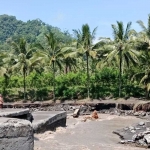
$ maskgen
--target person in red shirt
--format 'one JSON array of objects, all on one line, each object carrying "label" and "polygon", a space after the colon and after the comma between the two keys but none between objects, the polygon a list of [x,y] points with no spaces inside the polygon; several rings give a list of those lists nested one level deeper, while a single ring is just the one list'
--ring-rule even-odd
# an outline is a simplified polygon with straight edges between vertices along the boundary
[{"label": "person in red shirt", "polygon": [[4,103],[2,95],[0,93],[0,109],[4,108],[3,107],[3,103]]}]

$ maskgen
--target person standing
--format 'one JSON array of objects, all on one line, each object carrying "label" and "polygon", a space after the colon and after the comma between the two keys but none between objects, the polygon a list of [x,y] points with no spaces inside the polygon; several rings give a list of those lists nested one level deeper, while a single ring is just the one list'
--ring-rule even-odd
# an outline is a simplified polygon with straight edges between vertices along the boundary
[{"label": "person standing", "polygon": [[0,93],[0,109],[4,108],[3,107],[3,103],[4,103],[2,95]]}]

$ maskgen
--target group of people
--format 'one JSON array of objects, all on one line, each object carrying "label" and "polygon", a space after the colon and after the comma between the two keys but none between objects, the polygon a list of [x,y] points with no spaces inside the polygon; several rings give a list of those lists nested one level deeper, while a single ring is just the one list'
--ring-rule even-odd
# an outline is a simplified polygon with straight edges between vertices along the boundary
[{"label": "group of people", "polygon": [[2,95],[0,93],[0,109],[4,108],[3,107],[3,103],[4,103]]}]

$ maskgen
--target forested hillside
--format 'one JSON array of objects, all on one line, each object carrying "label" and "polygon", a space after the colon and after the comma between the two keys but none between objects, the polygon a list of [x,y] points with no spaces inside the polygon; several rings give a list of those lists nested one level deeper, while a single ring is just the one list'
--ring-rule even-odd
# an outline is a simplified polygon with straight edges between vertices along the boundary
[{"label": "forested hillside", "polygon": [[57,35],[57,37],[60,41],[65,42],[70,41],[72,38],[68,31],[62,31],[58,28],[56,27],[52,27],[52,26],[45,23],[39,19],[31,20],[24,22],[20,20],[17,20],[15,16],[4,15],[0,15],[0,49],[8,49],[8,45],[6,44],[12,43],[10,42],[15,41],[20,38],[23,37],[27,40],[28,43],[36,43],[40,41],[41,43],[43,42],[44,34],[50,31],[56,33]]}]

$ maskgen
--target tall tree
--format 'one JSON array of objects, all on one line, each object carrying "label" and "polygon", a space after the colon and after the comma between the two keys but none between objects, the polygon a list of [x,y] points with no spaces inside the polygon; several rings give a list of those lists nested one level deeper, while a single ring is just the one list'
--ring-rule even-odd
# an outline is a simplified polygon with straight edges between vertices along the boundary
[{"label": "tall tree", "polygon": [[[40,50],[39,52],[39,56],[43,57],[43,63],[44,63],[50,67],[48,68],[52,68],[53,76],[53,98],[55,101],[55,78],[56,70],[56,66],[60,68],[58,69],[62,69],[62,65],[65,57],[65,53],[66,54],[72,49],[68,48],[67,48],[63,46],[64,44],[58,41],[54,33],[50,32],[47,34],[45,34],[45,36],[47,41],[45,46],[41,45],[42,44],[37,44],[38,49]],[[66,59],[68,58],[67,56]]]},{"label": "tall tree", "polygon": [[138,39],[137,40],[138,43],[137,44],[138,50],[142,51],[141,52],[141,56],[142,56],[140,60],[141,68],[143,68],[139,71],[140,72],[136,74],[136,76],[140,76],[141,78],[140,84],[141,83],[143,83],[146,90],[146,98],[149,98],[150,84],[150,65],[149,67],[150,63],[150,13],[148,16],[148,21],[147,26],[145,25],[144,24],[141,20],[138,20],[137,22],[140,26],[142,30],[142,32],[138,33],[137,36]]},{"label": "tall tree", "polygon": [[9,81],[11,74],[11,66],[13,65],[12,56],[12,55],[7,52],[3,52],[3,50],[0,54],[0,76],[3,76],[4,77],[4,81],[3,85],[0,86],[3,87],[3,95],[5,98],[7,89],[9,82]]},{"label": "tall tree", "polygon": [[96,51],[94,51],[95,47],[94,43],[93,45],[93,41],[95,38],[95,36],[97,28],[95,28],[91,33],[90,28],[88,24],[86,24],[82,25],[82,27],[81,31],[79,30],[73,30],[77,38],[77,46],[79,53],[83,55],[83,58],[85,55],[86,63],[87,81],[87,98],[90,98],[90,82],[89,67],[89,57],[95,57],[96,55]]},{"label": "tall tree", "polygon": [[25,102],[26,100],[26,77],[27,73],[29,73],[31,68],[32,70],[33,68],[33,66],[37,64],[40,60],[39,58],[33,57],[33,53],[35,50],[35,48],[31,45],[27,43],[25,39],[21,38],[20,38],[18,42],[12,42],[12,47],[13,53],[16,57],[14,58],[14,62],[15,60],[13,67],[12,65],[12,69],[13,71],[18,70],[16,71],[20,70],[23,74],[23,81],[24,97]]},{"label": "tall tree", "polygon": [[122,85],[122,78],[123,66],[126,62],[127,67],[129,67],[130,63],[136,64],[138,62],[138,58],[137,56],[139,55],[138,51],[135,50],[135,47],[134,40],[130,38],[131,34],[131,22],[127,23],[127,25],[125,29],[124,30],[124,26],[122,22],[117,21],[117,25],[112,25],[114,40],[114,41],[109,42],[113,45],[109,47],[111,51],[108,55],[106,59],[109,62],[113,62],[111,61],[115,59],[115,61],[119,63],[119,96],[120,98],[122,91],[121,93]]}]

